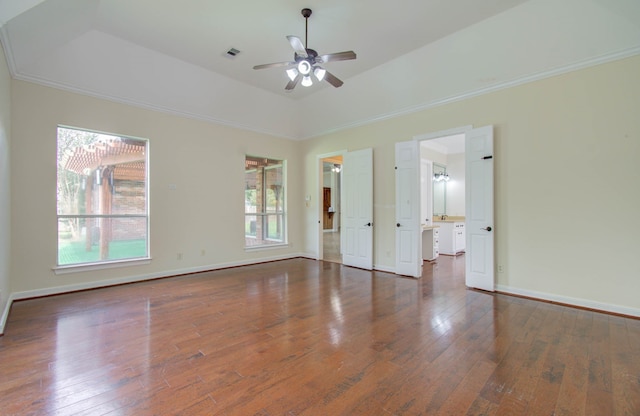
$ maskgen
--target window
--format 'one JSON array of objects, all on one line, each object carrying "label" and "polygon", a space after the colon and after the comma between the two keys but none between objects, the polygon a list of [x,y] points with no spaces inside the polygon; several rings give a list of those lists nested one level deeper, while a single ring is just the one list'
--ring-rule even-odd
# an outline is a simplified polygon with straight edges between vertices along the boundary
[{"label": "window", "polygon": [[260,157],[246,156],[245,161],[245,244],[247,248],[254,247],[286,244],[285,202],[284,161]]},{"label": "window", "polygon": [[148,232],[148,207],[147,140],[137,139],[63,127],[59,127],[57,134],[57,188],[58,266],[70,266],[149,258]]}]

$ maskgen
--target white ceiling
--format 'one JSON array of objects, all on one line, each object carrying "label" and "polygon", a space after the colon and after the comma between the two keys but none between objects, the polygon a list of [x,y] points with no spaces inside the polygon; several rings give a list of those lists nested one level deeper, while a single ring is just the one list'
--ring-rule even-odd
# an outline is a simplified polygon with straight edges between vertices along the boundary
[{"label": "white ceiling", "polygon": [[[309,137],[427,107],[557,73],[640,53],[640,2],[636,0],[370,0],[276,0],[248,2],[233,0],[134,0],[4,0],[0,5],[0,34],[12,75],[16,78],[150,108],[295,139]],[[357,60],[327,63],[326,68],[346,83],[338,90],[324,83],[286,93],[284,87],[288,80],[282,69],[252,70],[253,65],[290,60],[294,57],[285,35],[304,37],[304,20],[299,11],[306,6],[314,10],[309,20],[309,46],[321,54],[350,50],[357,52]],[[225,53],[231,46],[242,52],[232,60]]]}]

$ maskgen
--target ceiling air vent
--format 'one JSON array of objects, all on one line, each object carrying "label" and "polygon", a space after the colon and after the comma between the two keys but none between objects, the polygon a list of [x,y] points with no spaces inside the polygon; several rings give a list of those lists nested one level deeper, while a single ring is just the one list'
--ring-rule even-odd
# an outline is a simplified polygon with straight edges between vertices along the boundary
[{"label": "ceiling air vent", "polygon": [[225,56],[232,59],[236,57],[240,52],[238,49],[231,47],[227,52],[226,50]]}]

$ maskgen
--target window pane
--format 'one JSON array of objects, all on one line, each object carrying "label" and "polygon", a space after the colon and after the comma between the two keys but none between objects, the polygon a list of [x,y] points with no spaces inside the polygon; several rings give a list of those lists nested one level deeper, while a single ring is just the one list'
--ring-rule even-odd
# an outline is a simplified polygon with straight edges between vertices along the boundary
[{"label": "window pane", "polygon": [[[147,151],[147,141],[143,140],[74,129],[59,127],[57,141],[57,206],[58,220],[58,265],[65,265],[147,257],[148,251]],[[105,216],[97,218],[83,218],[92,215]],[[130,219],[123,216],[136,215]]]},{"label": "window pane", "polygon": [[267,167],[264,172],[265,178],[265,188],[266,192],[265,211],[270,213],[275,212],[283,212],[284,190],[282,178],[282,166]]},{"label": "window pane", "polygon": [[256,190],[257,178],[257,171],[253,170],[245,171],[245,213],[257,213],[257,194]]},{"label": "window pane", "polygon": [[64,265],[90,263],[113,260],[129,259],[146,257],[148,253],[147,246],[147,221],[145,217],[136,218],[64,218],[58,220],[58,265]]},{"label": "window pane", "polygon": [[245,218],[245,236],[257,237],[256,229],[257,231],[257,217],[254,215],[246,215]]},{"label": "window pane", "polygon": [[284,230],[284,226],[283,215],[265,215],[266,225],[266,238],[272,240],[276,240],[283,243]]},{"label": "window pane", "polygon": [[245,161],[245,239],[247,247],[274,244],[286,243],[285,206],[284,161],[260,157],[246,156]]},{"label": "window pane", "polygon": [[57,160],[58,184],[57,188],[58,214],[112,214],[119,213],[146,214],[146,141],[59,127],[58,132],[58,156]]}]

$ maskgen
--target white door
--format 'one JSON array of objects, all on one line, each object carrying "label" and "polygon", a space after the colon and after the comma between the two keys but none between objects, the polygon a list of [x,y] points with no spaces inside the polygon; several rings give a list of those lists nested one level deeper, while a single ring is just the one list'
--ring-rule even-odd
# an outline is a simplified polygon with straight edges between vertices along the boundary
[{"label": "white door", "polygon": [[432,161],[428,160],[421,160],[421,167],[420,172],[421,174],[419,191],[421,196],[421,215],[420,219],[421,223],[428,226],[432,226],[433,208],[433,172]]},{"label": "white door", "polygon": [[420,157],[418,141],[396,142],[395,152],[396,192],[396,273],[409,276],[420,277],[422,273],[422,260],[420,210],[420,191],[419,187],[420,175]]},{"label": "white door", "polygon": [[372,148],[344,153],[343,160],[342,178],[343,182],[342,193],[342,237],[343,264],[369,270],[373,269],[373,153]]},{"label": "white door", "polygon": [[466,147],[465,154],[466,174],[465,178],[466,250],[465,262],[466,286],[494,292],[494,256],[493,189],[493,126],[486,126],[471,130],[466,133]]}]

